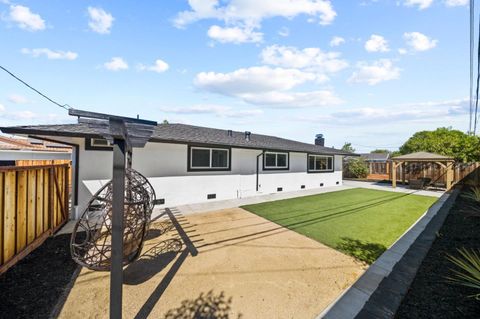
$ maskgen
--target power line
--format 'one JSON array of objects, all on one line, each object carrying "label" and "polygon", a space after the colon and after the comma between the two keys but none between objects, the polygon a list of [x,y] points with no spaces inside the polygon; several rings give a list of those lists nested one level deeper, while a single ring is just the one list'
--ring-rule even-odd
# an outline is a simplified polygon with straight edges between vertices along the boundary
[{"label": "power line", "polygon": [[473,55],[474,57],[474,0],[470,0],[470,102],[469,123],[469,134],[471,134],[472,130],[472,122],[473,102],[473,76],[474,60]]},{"label": "power line", "polygon": [[475,109],[474,128],[474,135],[476,135],[477,120],[478,108],[479,89],[480,81],[480,18],[479,21],[479,32],[478,37],[479,35],[478,44],[477,64],[477,75],[476,90]]},{"label": "power line", "polygon": [[20,82],[32,90],[46,99],[52,103],[66,110],[72,109],[71,108],[68,104],[63,104],[63,105],[55,101],[44,94],[27,83],[18,77],[10,71],[4,67],[0,65],[0,69],[1,69]]}]

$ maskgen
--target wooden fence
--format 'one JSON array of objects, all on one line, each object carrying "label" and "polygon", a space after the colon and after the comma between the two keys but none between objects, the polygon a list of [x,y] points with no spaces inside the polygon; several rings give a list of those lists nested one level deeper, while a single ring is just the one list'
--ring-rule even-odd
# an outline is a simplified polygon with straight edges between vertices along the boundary
[{"label": "wooden fence", "polygon": [[15,162],[15,166],[32,166],[51,165],[64,164],[68,164],[72,161],[68,160],[16,160]]},{"label": "wooden fence", "polygon": [[[445,169],[439,165],[434,163],[410,163],[405,166],[405,180],[424,178],[427,177],[439,184],[446,184],[446,178]],[[369,167],[369,172],[368,179],[381,180],[391,180],[392,175],[391,166],[392,168],[391,162],[383,163],[372,163],[368,163]],[[453,182],[456,183],[460,181],[475,170],[480,167],[480,163],[454,163],[454,175]],[[397,167],[396,177],[400,180],[403,175],[403,167],[401,165]]]},{"label": "wooden fence", "polygon": [[65,223],[68,219],[69,203],[69,188],[70,164],[60,164],[57,165],[0,167],[0,274],[6,270],[38,246]]}]

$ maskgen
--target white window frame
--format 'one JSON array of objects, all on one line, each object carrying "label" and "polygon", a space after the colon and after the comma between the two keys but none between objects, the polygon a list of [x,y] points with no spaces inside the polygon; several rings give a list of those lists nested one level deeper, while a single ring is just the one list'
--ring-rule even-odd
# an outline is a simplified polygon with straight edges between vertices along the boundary
[{"label": "white window frame", "polygon": [[[112,147],[112,145],[108,140],[101,138],[92,138],[90,141],[91,147]],[[94,142],[98,140],[103,140],[107,142],[106,144],[100,144],[100,145]]]},{"label": "white window frame", "polygon": [[[289,153],[287,152],[280,152],[270,151],[266,151],[264,154],[264,169],[268,170],[269,169],[288,169],[289,165]],[[275,166],[267,166],[266,159],[266,155],[268,154],[275,154]],[[286,162],[285,166],[278,166],[278,154],[285,155],[286,157]]]},{"label": "white window frame", "polygon": [[[191,146],[190,149],[190,162],[189,166],[190,170],[228,170],[230,167],[229,162],[230,164],[230,150],[225,148],[217,148],[203,147]],[[209,150],[209,166],[193,166],[193,150],[196,150],[194,149],[201,150]],[[227,151],[227,166],[223,167],[212,167],[212,151],[214,150]]]},{"label": "white window frame", "polygon": [[[307,168],[308,172],[333,172],[334,170],[334,156],[326,155],[309,154],[308,157],[307,164]],[[327,158],[327,165],[328,167],[328,158],[331,158],[332,167],[331,168],[321,169],[317,169],[316,166],[317,161],[316,160],[317,157],[320,157]],[[310,157],[314,157],[315,159],[314,164],[315,168],[314,169],[310,169],[310,165],[309,167],[310,161]]]}]

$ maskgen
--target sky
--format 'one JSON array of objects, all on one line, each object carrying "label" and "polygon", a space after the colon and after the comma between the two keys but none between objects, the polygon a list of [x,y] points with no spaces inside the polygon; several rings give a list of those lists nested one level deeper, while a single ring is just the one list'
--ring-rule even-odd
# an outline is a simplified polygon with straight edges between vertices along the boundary
[{"label": "sky", "polygon": [[[56,0],[34,1],[0,0],[0,64],[54,100],[78,109],[163,121],[267,134],[312,143],[316,134],[324,134],[326,146],[340,147],[349,141],[358,153],[378,148],[396,150],[415,132],[449,126],[464,131],[469,127],[469,0],[261,0],[69,1]],[[76,122],[65,110],[47,101],[2,71],[0,77],[0,126],[67,123]]]}]

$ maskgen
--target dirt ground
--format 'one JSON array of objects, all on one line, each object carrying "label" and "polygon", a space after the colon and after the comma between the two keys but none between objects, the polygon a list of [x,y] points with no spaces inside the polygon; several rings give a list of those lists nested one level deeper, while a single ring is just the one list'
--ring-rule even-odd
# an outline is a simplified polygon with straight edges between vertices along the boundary
[{"label": "dirt ground", "polygon": [[[123,306],[124,318],[314,318],[346,288],[354,282],[364,271],[363,266],[350,257],[303,236],[239,208],[182,216],[180,212],[172,211],[153,223],[141,258],[124,269],[124,289]],[[109,272],[96,272],[83,269],[77,279],[64,305],[60,318],[104,318],[108,317],[109,295]]]}]

